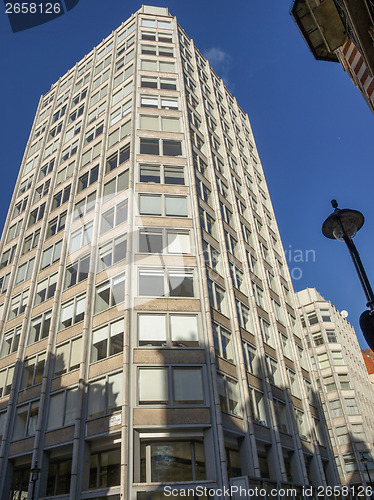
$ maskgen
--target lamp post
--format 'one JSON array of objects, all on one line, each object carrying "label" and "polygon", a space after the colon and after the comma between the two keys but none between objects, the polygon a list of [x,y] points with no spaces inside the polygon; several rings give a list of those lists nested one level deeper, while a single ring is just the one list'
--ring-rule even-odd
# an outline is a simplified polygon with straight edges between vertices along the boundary
[{"label": "lamp post", "polygon": [[322,232],[327,238],[340,240],[346,243],[366,298],[369,309],[364,311],[360,317],[360,325],[365,338],[370,348],[374,351],[374,294],[370,284],[357,249],[353,241],[353,238],[357,232],[364,224],[364,217],[362,213],[358,211],[349,209],[339,209],[338,204],[336,200],[332,200],[331,203],[334,211],[324,222],[322,228]]},{"label": "lamp post", "polygon": [[365,469],[368,476],[369,481],[371,489],[372,489],[372,493],[374,493],[373,483],[372,482],[368,467],[367,465],[368,461],[367,457],[362,453],[361,454],[361,458],[360,460],[362,464],[363,464]]},{"label": "lamp post", "polygon": [[31,500],[34,500],[35,486],[35,484],[38,480],[41,469],[37,467],[37,462],[36,460],[34,467],[30,470],[32,486],[32,491]]}]

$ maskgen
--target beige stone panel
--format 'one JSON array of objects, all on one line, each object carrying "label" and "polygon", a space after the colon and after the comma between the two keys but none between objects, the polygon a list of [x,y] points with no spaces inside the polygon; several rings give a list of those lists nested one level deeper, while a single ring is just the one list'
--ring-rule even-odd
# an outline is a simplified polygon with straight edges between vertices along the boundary
[{"label": "beige stone panel", "polygon": [[66,374],[59,377],[56,377],[52,379],[51,388],[51,393],[60,389],[64,388],[69,387],[78,383],[79,379],[79,371],[78,369]]},{"label": "beige stone panel", "polygon": [[174,255],[170,255],[156,254],[158,255],[150,254],[136,254],[134,260],[135,264],[141,266],[167,266],[174,267],[178,266],[191,267],[196,267],[196,258],[191,256]]},{"label": "beige stone panel", "polygon": [[201,305],[199,299],[183,299],[161,298],[154,299],[144,298],[139,298],[135,298],[134,304],[135,310],[140,311],[176,311],[180,312],[185,311],[196,312],[200,312]]},{"label": "beige stone panel", "polygon": [[18,393],[18,397],[17,404],[22,403],[26,401],[40,397],[41,391],[41,385],[43,384],[36,384],[38,385],[19,391]]},{"label": "beige stone panel", "polygon": [[285,399],[284,393],[283,390],[278,387],[276,387],[272,385],[272,392],[273,396],[279,399],[284,401]]},{"label": "beige stone panel", "polygon": [[265,353],[271,356],[276,359],[277,359],[276,350],[272,347],[267,344],[264,343],[264,347]]},{"label": "beige stone panel", "polygon": [[31,437],[13,442],[10,445],[9,453],[9,457],[15,456],[21,454],[27,453],[32,451],[33,447],[34,440],[34,436]]},{"label": "beige stone panel", "polygon": [[241,337],[245,340],[246,340],[251,343],[255,345],[256,345],[256,343],[255,336],[251,333],[246,330],[242,329],[241,328],[240,334],[241,332]]},{"label": "beige stone panel", "polygon": [[235,298],[242,302],[242,303],[247,304],[248,304],[248,299],[247,295],[246,295],[239,290],[235,288],[234,287],[234,292]]},{"label": "beige stone panel", "polygon": [[311,405],[309,405],[309,408],[312,415],[318,418],[319,418],[319,414],[317,408]]},{"label": "beige stone panel", "polygon": [[[21,326],[24,318],[24,314],[10,320],[6,323],[4,328],[4,332],[6,332],[11,329]],[[12,292],[12,297],[16,295],[15,293],[13,294]]]},{"label": "beige stone panel", "polygon": [[290,448],[294,448],[294,445],[292,437],[284,433],[281,432],[279,433],[281,442],[282,445]]},{"label": "beige stone panel", "polygon": [[[311,443],[310,442],[303,439],[301,439],[301,444],[304,452],[311,453],[314,451]],[[321,454],[322,456],[322,451],[323,447],[321,445],[320,447]],[[326,452],[326,458],[327,456],[327,450]]]},{"label": "beige stone panel", "polygon": [[175,185],[149,184],[143,183],[137,183],[135,188],[138,193],[155,193],[180,194],[189,195],[189,186]]},{"label": "beige stone panel", "polygon": [[71,442],[74,437],[74,426],[70,426],[65,428],[61,428],[57,430],[46,432],[45,437],[45,447],[53,446],[64,443]]},{"label": "beige stone panel", "polygon": [[149,164],[147,163],[160,164],[175,165],[179,166],[182,165],[186,165],[186,159],[181,157],[168,157],[156,155],[144,155],[138,154],[137,157],[137,161],[140,163],[144,163]]},{"label": "beige stone panel", "polygon": [[[37,277],[37,280],[38,282],[45,278],[46,278],[58,271],[60,263],[60,260],[54,263],[50,266],[45,269],[42,270]],[[48,248],[50,245],[48,240],[48,245],[44,248]]]},{"label": "beige stone panel", "polygon": [[290,368],[291,370],[295,371],[295,367],[294,362],[285,356],[284,359],[286,367]]},{"label": "beige stone panel", "polygon": [[114,307],[110,309],[105,311],[104,312],[94,316],[92,320],[92,327],[93,329],[99,327],[97,326],[103,325],[110,321],[114,321],[117,319],[123,318],[124,316],[124,311],[122,310],[118,310],[118,309]]},{"label": "beige stone panel", "polygon": [[228,362],[221,358],[217,358],[217,365],[219,370],[236,378],[237,377],[237,373],[236,366]]},{"label": "beige stone panel", "polygon": [[48,342],[48,338],[46,338],[42,340],[31,345],[26,348],[25,353],[25,358],[33,355],[39,353],[45,352],[47,347]]},{"label": "beige stone panel", "polygon": [[111,416],[106,416],[100,418],[89,421],[86,422],[86,436],[91,436],[99,434],[107,433],[110,431],[115,431],[121,429],[121,424],[113,426],[110,426],[110,420]]},{"label": "beige stone panel", "polygon": [[17,354],[16,352],[10,355],[0,359],[0,369],[11,365],[16,362]]},{"label": "beige stone panel", "polygon": [[0,404],[0,410],[6,409],[8,405],[9,399],[9,395],[1,399]]},{"label": "beige stone panel", "polygon": [[205,350],[201,349],[161,349],[157,350],[153,349],[146,349],[136,348],[133,352],[133,360],[134,364],[185,364],[201,364],[205,363]]},{"label": "beige stone panel", "polygon": [[[32,313],[31,313],[33,318],[41,314],[46,311],[51,310],[53,306],[53,302],[54,298],[52,296],[52,298],[36,306],[32,309]],[[38,282],[40,281],[42,280],[38,280]]]},{"label": "beige stone panel", "polygon": [[142,217],[138,216],[135,219],[135,226],[140,227],[144,227],[153,226],[160,227],[160,226],[169,228],[193,228],[192,220],[189,218],[183,218],[157,217],[150,217],[146,216]]},{"label": "beige stone panel", "polygon": [[[151,137],[152,138],[160,138],[174,140],[183,140],[184,138],[184,133],[178,132],[157,131],[151,130],[153,131],[138,129],[138,134],[137,132],[138,137],[143,138]],[[176,115],[172,114],[173,118]],[[155,137],[155,132],[157,135],[157,137]],[[144,115],[147,113],[141,113]]]},{"label": "beige stone panel", "polygon": [[83,321],[73,325],[73,326],[61,331],[57,333],[57,337],[56,344],[58,345],[67,340],[74,337],[78,336],[82,334],[83,328]]},{"label": "beige stone panel", "polygon": [[292,396],[292,401],[295,407],[300,409],[303,410],[303,407],[302,400],[292,395],[291,398]]},{"label": "beige stone panel", "polygon": [[205,408],[186,408],[176,409],[172,408],[158,409],[152,409],[134,408],[133,422],[134,426],[151,425],[187,425],[196,424],[205,425],[211,422],[209,409]]},{"label": "beige stone panel", "polygon": [[90,365],[89,372],[89,379],[112,371],[122,367],[123,359],[122,353],[103,360]]},{"label": "beige stone panel", "polygon": [[220,313],[214,309],[211,309],[212,318],[215,322],[216,321],[226,328],[228,329],[232,329],[231,328],[230,320],[225,316]]},{"label": "beige stone panel", "polygon": [[259,378],[249,373],[247,373],[247,377],[248,383],[249,385],[262,391],[263,391],[262,380]]},{"label": "beige stone panel", "polygon": [[62,294],[61,304],[68,300],[74,297],[84,293],[87,289],[87,281],[85,280],[72,287],[65,290]]},{"label": "beige stone panel", "polygon": [[222,413],[222,416],[223,428],[238,432],[243,432],[243,421],[240,417],[236,417],[232,415],[229,415],[225,413]]}]

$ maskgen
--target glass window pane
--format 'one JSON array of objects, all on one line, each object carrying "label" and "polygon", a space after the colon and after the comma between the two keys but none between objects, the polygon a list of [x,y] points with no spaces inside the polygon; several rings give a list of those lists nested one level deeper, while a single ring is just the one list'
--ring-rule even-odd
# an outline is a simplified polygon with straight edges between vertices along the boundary
[{"label": "glass window pane", "polygon": [[139,200],[139,210],[141,215],[161,215],[161,195],[140,195]]},{"label": "glass window pane", "polygon": [[203,394],[202,373],[200,368],[173,368],[174,404],[203,404],[204,400]]},{"label": "glass window pane", "polygon": [[166,368],[155,368],[151,369],[139,369],[139,381],[138,385],[139,389],[139,404],[167,404],[169,399],[168,394],[168,372]]},{"label": "glass window pane", "polygon": [[170,317],[171,337],[172,345],[181,347],[184,346],[198,346],[198,337],[197,316],[192,316],[174,315]]},{"label": "glass window pane", "polygon": [[139,271],[139,296],[164,296],[164,275],[163,271],[156,271],[151,270],[147,271]]},{"label": "glass window pane", "polygon": [[138,325],[139,345],[166,346],[166,317],[163,315],[156,315],[147,314],[143,315],[138,315]]},{"label": "glass window pane", "polygon": [[185,197],[169,196],[165,196],[165,214],[168,216],[188,216],[187,209],[187,198]]}]

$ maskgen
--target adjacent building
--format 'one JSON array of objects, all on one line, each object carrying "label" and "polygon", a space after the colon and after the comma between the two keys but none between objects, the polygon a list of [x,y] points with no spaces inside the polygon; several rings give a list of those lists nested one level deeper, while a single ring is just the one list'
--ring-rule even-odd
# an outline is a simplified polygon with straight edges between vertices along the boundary
[{"label": "adjacent building", "polygon": [[321,60],[339,62],[357,87],[373,112],[374,112],[374,6],[372,0],[295,0],[292,7],[291,13],[312,53],[317,60]]},{"label": "adjacent building", "polygon": [[374,391],[368,376],[354,329],[347,320],[348,313],[344,311],[340,312],[315,289],[309,288],[296,293],[305,338],[307,342],[318,389],[321,397],[331,441],[333,446],[336,463],[342,484],[370,484],[361,459],[366,457],[369,470],[374,470],[373,452],[374,434]]},{"label": "adjacent building", "polygon": [[362,354],[367,371],[369,375],[369,378],[372,384],[374,384],[374,352],[370,349],[364,349],[366,350],[362,350]]},{"label": "adjacent building", "polygon": [[143,6],[57,81],[40,99],[6,220],[0,251],[0,436],[0,498],[31,498],[156,500],[164,498],[163,488],[167,483],[177,489],[201,485],[214,488],[235,484],[265,488],[296,487],[294,498],[302,499],[302,485],[326,486],[338,484],[337,473],[311,375],[290,277],[269,195],[248,117],[167,8]]}]

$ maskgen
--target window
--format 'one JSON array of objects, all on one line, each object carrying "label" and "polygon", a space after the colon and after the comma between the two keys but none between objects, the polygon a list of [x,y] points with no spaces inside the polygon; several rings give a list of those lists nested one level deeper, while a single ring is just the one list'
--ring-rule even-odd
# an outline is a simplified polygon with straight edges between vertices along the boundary
[{"label": "window", "polygon": [[54,297],[56,289],[58,273],[54,273],[56,274],[51,275],[37,284],[34,307],[35,306],[53,297]]},{"label": "window", "polygon": [[2,294],[6,293],[9,284],[10,274],[10,273],[7,274],[0,277],[0,294]]},{"label": "window", "polygon": [[101,217],[101,223],[100,234],[103,234],[110,230],[127,221],[128,211],[128,199],[122,201],[102,214]]},{"label": "window", "polygon": [[80,133],[82,125],[82,122],[80,121],[76,123],[66,132],[64,140],[64,144],[68,142],[70,140],[75,136]]},{"label": "window", "polygon": [[231,253],[234,256],[238,258],[239,258],[237,254],[237,241],[229,231],[224,230],[225,243],[227,251]]},{"label": "window", "polygon": [[288,434],[289,430],[288,418],[287,414],[286,405],[282,402],[276,399],[273,399],[273,403],[276,422],[279,430]]},{"label": "window", "polygon": [[103,195],[104,197],[104,201],[127,189],[129,184],[129,170],[126,170],[115,177],[108,181],[104,185]]},{"label": "window", "polygon": [[267,369],[267,373],[269,378],[270,383],[274,385],[279,386],[281,381],[280,378],[280,373],[278,367],[278,362],[274,359],[271,357],[267,355],[265,355],[265,364]]},{"label": "window", "polygon": [[234,287],[236,288],[244,293],[246,293],[246,288],[244,280],[244,276],[243,271],[236,267],[233,263],[229,262],[231,279]]},{"label": "window", "polygon": [[92,239],[93,223],[91,222],[86,224],[75,231],[71,234],[70,247],[69,246],[70,254],[90,243]]},{"label": "window", "polygon": [[98,272],[108,268],[109,267],[126,258],[127,248],[127,236],[128,235],[124,234],[100,246],[99,250],[98,265]]},{"label": "window", "polygon": [[186,405],[204,405],[204,399],[202,369],[201,367],[181,367],[146,368],[139,368],[138,373],[138,396],[140,405],[159,405],[161,404],[173,406]]},{"label": "window", "polygon": [[97,165],[90,170],[86,172],[86,173],[79,177],[78,182],[77,193],[81,192],[82,191],[96,182],[98,178],[99,166]]},{"label": "window", "polygon": [[62,330],[71,326],[81,321],[83,321],[85,312],[86,295],[83,294],[61,305],[61,308],[59,330]]},{"label": "window", "polygon": [[[122,71],[115,76],[113,83],[113,88],[115,88],[123,82],[127,80],[133,73],[134,67],[133,69],[133,64],[132,64],[128,66]],[[125,60],[127,64],[126,60],[124,56],[116,61],[115,69],[115,73],[125,65]]]},{"label": "window", "polygon": [[55,355],[54,372],[54,376],[58,376],[71,371],[78,369],[80,365],[80,360],[82,349],[82,337],[78,337],[71,340],[70,341],[56,347]]},{"label": "window", "polygon": [[144,194],[139,194],[139,211],[140,215],[161,215],[177,217],[188,217],[187,200],[186,196],[161,195]]},{"label": "window", "polygon": [[111,148],[112,146],[120,141],[129,135],[130,135],[131,129],[131,121],[127,121],[126,123],[122,124],[122,125],[111,132],[108,137],[108,148]]},{"label": "window", "polygon": [[30,227],[38,222],[43,218],[45,209],[45,202],[30,213],[28,226],[26,227]]},{"label": "window", "polygon": [[225,374],[217,373],[217,377],[218,389],[221,410],[236,415],[240,415],[241,413],[239,395],[238,382],[234,379],[230,377]]},{"label": "window", "polygon": [[189,438],[185,439],[172,440],[160,439],[142,439],[140,446],[140,470],[136,481],[141,483],[176,482],[194,481],[205,480],[206,474],[204,447],[203,439]]},{"label": "window", "polygon": [[92,334],[91,363],[98,361],[117,354],[123,352],[124,319],[120,319],[109,324],[104,325],[94,330]]},{"label": "window", "polygon": [[38,181],[39,181],[46,176],[53,170],[55,164],[55,160],[53,157],[48,163],[41,167],[39,172]]},{"label": "window", "polygon": [[[125,98],[132,92],[133,88],[133,83],[131,80],[120,89],[114,93],[113,92],[112,101],[112,106],[114,106]],[[118,84],[118,81],[116,81],[116,84]]]},{"label": "window", "polygon": [[320,368],[322,369],[330,367],[330,363],[329,358],[327,353],[323,353],[318,355],[318,360]]},{"label": "window", "polygon": [[74,221],[78,219],[83,217],[93,210],[94,210],[95,203],[97,191],[95,190],[86,196],[76,203],[75,203],[73,215]]},{"label": "window", "polygon": [[181,314],[138,314],[138,338],[139,346],[143,347],[147,346],[166,347],[195,347],[199,346],[198,331],[197,316],[193,315]]},{"label": "window", "polygon": [[64,149],[61,154],[60,164],[66,161],[74,155],[76,154],[78,147],[78,140],[77,140],[73,142],[70,145]]},{"label": "window", "polygon": [[236,303],[236,308],[240,327],[241,327],[249,331],[253,330],[252,329],[252,320],[249,308],[246,306],[241,302],[237,300]]},{"label": "window", "polygon": [[294,408],[295,409],[295,413],[296,421],[299,433],[300,434],[300,438],[309,440],[308,439],[308,428],[304,412]]},{"label": "window", "polygon": [[66,213],[66,211],[62,213],[61,213],[50,221],[48,225],[46,236],[46,240],[47,239],[53,236],[64,229],[66,224],[67,211]]},{"label": "window", "polygon": [[25,197],[22,201],[18,202],[14,207],[12,215],[12,219],[13,219],[22,213],[26,208],[28,200],[28,197]]},{"label": "window", "polygon": [[[14,365],[9,367],[8,367],[0,371],[0,398],[1,398],[10,394],[12,383],[14,376]],[[0,432],[1,436],[4,433]]]},{"label": "window", "polygon": [[248,372],[253,374],[257,376],[261,376],[261,372],[260,361],[258,356],[256,347],[246,341],[242,341],[242,346],[244,359],[246,368]]},{"label": "window", "polygon": [[68,201],[70,196],[71,188],[71,184],[70,184],[56,194],[54,195],[52,205],[52,210],[54,210],[62,205]]},{"label": "window", "polygon": [[124,103],[117,109],[111,113],[109,126],[111,126],[118,122],[120,119],[124,117],[132,111],[132,101],[133,100],[129,99]]},{"label": "window", "polygon": [[100,155],[102,144],[102,142],[100,141],[90,148],[85,150],[82,154],[81,159],[81,168],[83,167],[95,159]]},{"label": "window", "polygon": [[106,103],[105,101],[91,111],[89,113],[87,119],[87,125],[91,124],[93,122],[98,118],[104,114],[106,109]]},{"label": "window", "polygon": [[11,299],[10,308],[8,315],[8,320],[12,319],[21,314],[24,312],[27,304],[29,293],[27,289],[20,294],[16,296]]},{"label": "window", "polygon": [[232,339],[231,332],[222,327],[219,323],[212,322],[212,326],[214,342],[214,346],[216,355],[223,358],[228,361],[234,362],[234,352]]},{"label": "window", "polygon": [[45,250],[44,250],[42,254],[41,265],[41,270],[52,265],[56,262],[60,260],[62,248],[62,240],[61,240],[56,243]]},{"label": "window", "polygon": [[89,106],[91,107],[102,99],[107,95],[108,89],[108,85],[106,85],[101,88],[96,93],[91,96]]},{"label": "window", "polygon": [[95,301],[95,306],[94,310],[96,314],[115,306],[123,302],[125,298],[125,274],[123,273],[113,277],[106,281],[101,283],[96,286]]},{"label": "window", "polygon": [[0,264],[0,269],[2,269],[6,267],[8,265],[12,263],[16,248],[16,245],[15,245],[2,253]]},{"label": "window", "polygon": [[311,326],[318,323],[318,319],[316,313],[314,312],[310,312],[312,313],[308,313],[307,316],[309,323],[310,327]]},{"label": "window", "polygon": [[76,262],[72,263],[67,266],[65,274],[65,278],[64,289],[70,288],[75,285],[88,278],[89,269],[90,263],[90,254],[80,258]]},{"label": "window", "polygon": [[329,401],[329,403],[331,414],[333,418],[341,416],[343,416],[343,412],[340,400],[332,400],[334,401]]},{"label": "window", "polygon": [[337,390],[337,389],[334,378],[333,376],[327,376],[329,377],[324,377],[323,379],[325,386],[327,392],[331,392]]},{"label": "window", "polygon": [[90,381],[88,392],[88,401],[87,418],[89,419],[112,413],[121,409],[122,403],[122,385],[123,373],[120,372],[115,374],[111,374],[96,380]]},{"label": "window", "polygon": [[150,77],[146,76],[141,76],[141,81],[140,86],[143,88],[156,88],[168,90],[177,90],[177,86],[176,81],[175,79],[165,78]]},{"label": "window", "polygon": [[[24,255],[36,247],[38,244],[40,233],[40,229],[38,229],[38,230],[31,234],[25,237],[22,249],[22,251],[21,255]],[[0,268],[4,267],[2,264],[4,263],[2,262],[1,261]]]},{"label": "window", "polygon": [[292,395],[297,397],[300,398],[300,388],[298,380],[295,373],[291,370],[287,368],[286,369],[287,373],[291,392]]},{"label": "window", "polygon": [[121,471],[121,455],[120,448],[115,448],[115,449],[92,453],[90,457],[89,488],[89,489],[108,488],[112,486],[120,485]]},{"label": "window", "polygon": [[171,254],[191,254],[190,237],[188,231],[180,230],[171,230],[155,229],[151,228],[147,229],[139,229],[139,252],[150,253],[161,253],[165,252]]},{"label": "window", "polygon": [[6,239],[6,243],[7,243],[19,235],[21,228],[23,220],[20,220],[17,222],[9,228],[7,237]]},{"label": "window", "polygon": [[328,342],[331,343],[337,343],[337,338],[336,333],[334,329],[326,329],[326,333]]},{"label": "window", "polygon": [[103,133],[104,126],[104,122],[100,122],[100,123],[96,125],[90,130],[85,134],[84,146],[88,144],[94,140],[96,138]]},{"label": "window", "polygon": [[140,165],[140,182],[153,183],[160,183],[181,185],[185,185],[184,172],[184,168],[182,167],[154,165]]},{"label": "window", "polygon": [[341,366],[345,364],[343,358],[342,352],[340,351],[332,351],[332,355],[333,363],[335,366]]},{"label": "window", "polygon": [[48,193],[50,184],[50,179],[49,179],[35,189],[33,203],[37,202],[38,201]]},{"label": "window", "polygon": [[202,241],[204,256],[205,264],[218,272],[221,272],[220,267],[221,269],[220,262],[220,254],[219,252],[213,245],[209,244],[203,239]]},{"label": "window", "polygon": [[21,327],[17,327],[9,332],[4,333],[2,340],[0,355],[0,359],[12,353],[17,351],[20,337],[21,333]]},{"label": "window", "polygon": [[13,434],[13,440],[21,439],[25,437],[31,436],[35,434],[38,416],[39,406],[39,401],[33,401],[23,405],[17,406],[16,411]]},{"label": "window", "polygon": [[321,316],[321,318],[323,322],[331,322],[331,318],[330,313],[328,309],[322,309],[320,310]]},{"label": "window", "polygon": [[51,320],[52,312],[51,310],[45,312],[39,316],[35,317],[31,321],[29,336],[28,341],[28,345],[37,342],[42,339],[47,337],[49,333],[50,324]]},{"label": "window", "polygon": [[[163,155],[173,157],[182,156],[182,148],[181,141],[169,140],[165,139],[161,139],[161,144],[162,148],[161,150]],[[140,154],[151,155],[160,155],[160,139],[140,138]]]},{"label": "window", "polygon": [[351,386],[348,374],[340,374],[339,372],[338,376],[341,389],[351,389]]},{"label": "window", "polygon": [[47,480],[46,495],[52,496],[70,493],[71,469],[72,461],[69,459],[62,460],[50,459],[48,466],[48,475]]},{"label": "window", "polygon": [[53,394],[51,394],[49,401],[49,408],[47,428],[48,430],[55,429],[59,429],[65,426],[73,425],[77,416],[78,400],[78,387],[74,387],[74,388]]},{"label": "window", "polygon": [[[52,119],[52,123],[54,123],[59,119],[65,115],[66,109],[67,106],[65,105],[57,111],[53,116]],[[60,88],[62,88],[61,86]]]},{"label": "window", "polygon": [[[76,119],[83,115],[84,109],[84,104],[77,108],[69,115],[68,124],[69,124],[73,123]],[[93,87],[93,91],[95,88],[97,87]]]},{"label": "window", "polygon": [[127,144],[115,153],[113,154],[107,159],[106,164],[106,168],[105,172],[106,174],[110,172],[130,159],[130,144]]},{"label": "window", "polygon": [[347,414],[351,415],[359,413],[356,401],[354,398],[344,398],[345,407],[347,412]]},{"label": "window", "polygon": [[139,296],[152,296],[187,297],[194,297],[193,275],[193,271],[186,269],[177,270],[169,269],[150,269],[146,270],[139,270]]},{"label": "window", "polygon": [[45,363],[46,357],[46,353],[39,353],[38,355],[31,358],[28,358],[24,361],[22,377],[20,389],[24,389],[40,383],[42,382],[43,374]]}]

